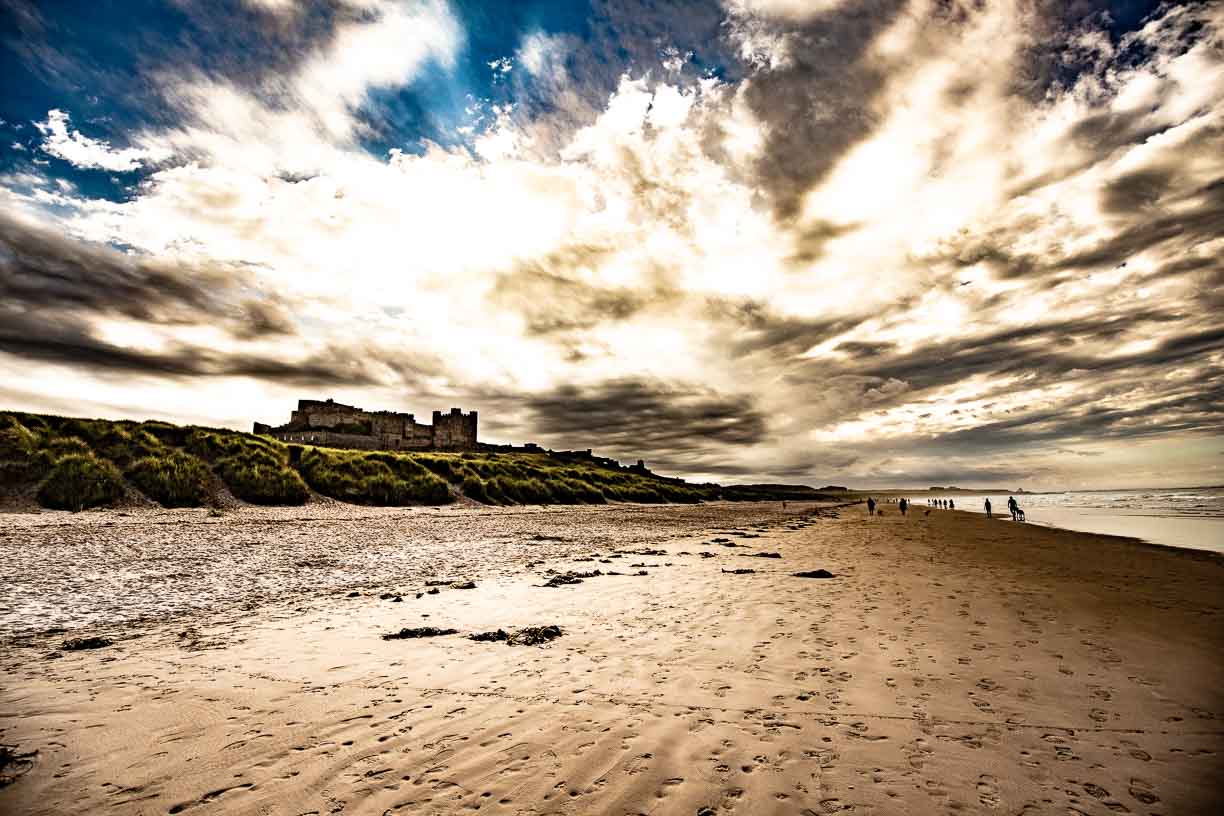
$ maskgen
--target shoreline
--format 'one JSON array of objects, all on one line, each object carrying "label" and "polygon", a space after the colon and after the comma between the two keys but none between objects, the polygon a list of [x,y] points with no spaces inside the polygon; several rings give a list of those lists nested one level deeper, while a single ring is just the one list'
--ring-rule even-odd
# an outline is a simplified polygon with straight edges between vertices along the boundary
[{"label": "shoreline", "polygon": [[[702,524],[666,508],[621,533],[624,542],[553,549],[540,563],[492,569],[471,589],[444,588],[417,598],[424,579],[394,577],[353,597],[338,588],[290,596],[248,610],[236,607],[138,627],[91,631],[116,640],[109,648],[67,653],[54,636],[32,637],[4,654],[0,741],[37,753],[28,772],[0,793],[0,808],[39,816],[66,812],[296,814],[450,813],[475,808],[492,813],[703,813],[967,812],[1194,813],[1210,809],[1224,763],[1224,701],[1221,697],[1224,563],[1209,554],[1027,525],[996,524],[963,512],[869,519],[860,506],[812,517],[741,507]],[[467,633],[558,624],[564,635],[541,648],[471,642]],[[387,642],[381,634],[422,625],[459,629],[457,635]],[[519,548],[534,551],[554,527],[516,529]],[[548,589],[549,575],[597,570],[607,574]],[[794,572],[828,568],[829,580],[796,578]]]}]

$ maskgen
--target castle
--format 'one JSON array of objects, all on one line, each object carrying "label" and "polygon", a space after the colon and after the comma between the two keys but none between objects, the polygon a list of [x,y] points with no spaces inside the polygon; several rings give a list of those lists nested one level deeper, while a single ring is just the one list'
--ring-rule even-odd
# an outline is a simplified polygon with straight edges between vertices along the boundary
[{"label": "castle", "polygon": [[389,411],[370,411],[328,400],[300,400],[288,424],[277,427],[254,422],[254,433],[271,436],[282,441],[306,443],[330,447],[378,450],[475,450],[477,446],[477,412],[462,413],[458,407],[445,414],[435,410],[432,415],[432,425],[418,423],[413,415]]}]

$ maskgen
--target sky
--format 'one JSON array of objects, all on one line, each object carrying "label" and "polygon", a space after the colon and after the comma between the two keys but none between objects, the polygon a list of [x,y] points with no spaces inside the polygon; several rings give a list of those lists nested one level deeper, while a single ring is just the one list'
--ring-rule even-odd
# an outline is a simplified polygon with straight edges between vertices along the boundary
[{"label": "sky", "polygon": [[1075,0],[486,0],[7,0],[0,9],[0,409],[231,426],[284,422],[300,397],[423,414],[456,406],[479,411],[481,439],[596,451],[702,481],[1049,489],[1224,484],[1224,4]]}]

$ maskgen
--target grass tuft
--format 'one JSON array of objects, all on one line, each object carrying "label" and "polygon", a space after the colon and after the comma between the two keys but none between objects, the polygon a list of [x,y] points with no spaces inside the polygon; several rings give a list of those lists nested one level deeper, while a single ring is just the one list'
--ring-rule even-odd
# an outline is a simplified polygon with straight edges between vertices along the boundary
[{"label": "grass tuft", "polygon": [[301,476],[286,464],[285,460],[269,449],[250,448],[247,453],[238,453],[220,459],[213,464],[215,469],[232,493],[239,498],[250,503],[264,505],[302,505],[309,499],[309,491]]},{"label": "grass tuft", "polygon": [[124,490],[122,478],[118,470],[111,462],[100,459],[91,454],[74,453],[64,456],[57,461],[38,492],[38,501],[47,508],[78,511],[111,503],[123,496]]},{"label": "grass tuft", "polygon": [[136,460],[127,471],[128,478],[139,490],[165,507],[169,508],[202,506],[207,503],[209,496],[210,471],[205,463],[195,456],[183,451],[169,450],[156,455],[152,455]]},{"label": "grass tuft", "polygon": [[308,484],[319,493],[347,502],[385,506],[404,506],[414,504],[441,505],[453,500],[447,482],[407,456],[384,452],[344,451],[311,447],[302,453],[299,467]]}]

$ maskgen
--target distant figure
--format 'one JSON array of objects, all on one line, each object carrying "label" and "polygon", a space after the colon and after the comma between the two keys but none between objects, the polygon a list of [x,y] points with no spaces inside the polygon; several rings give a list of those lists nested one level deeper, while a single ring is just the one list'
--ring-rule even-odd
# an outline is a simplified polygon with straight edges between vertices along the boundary
[{"label": "distant figure", "polygon": [[875,514],[876,503],[874,498],[869,497],[867,500],[867,508],[870,517]]},{"label": "distant figure", "polygon": [[1008,508],[1014,521],[1017,520],[1019,511],[1019,506],[1014,497],[1009,496],[1008,503]]},{"label": "distant figure", "polygon": [[951,500],[948,500],[949,509],[950,509],[954,510],[955,508],[954,501],[950,499]]},{"label": "distant figure", "polygon": [[782,505],[782,509],[785,510],[787,506],[787,502],[783,500]]},{"label": "distant figure", "polygon": [[988,518],[992,518],[992,506],[989,498],[986,498],[984,504],[985,512]]},{"label": "distant figure", "polygon": [[905,516],[908,508],[908,501],[904,498],[899,499],[899,509],[902,515]]}]

